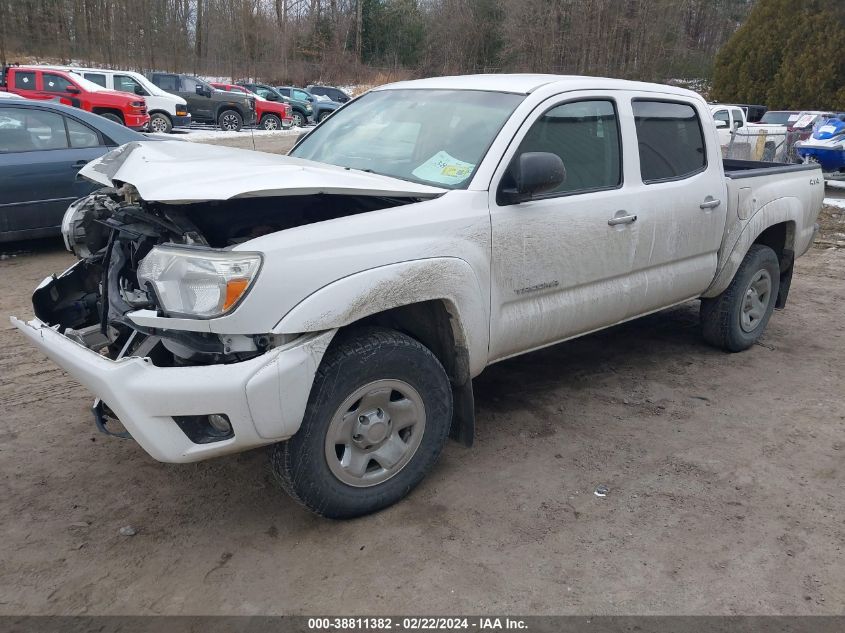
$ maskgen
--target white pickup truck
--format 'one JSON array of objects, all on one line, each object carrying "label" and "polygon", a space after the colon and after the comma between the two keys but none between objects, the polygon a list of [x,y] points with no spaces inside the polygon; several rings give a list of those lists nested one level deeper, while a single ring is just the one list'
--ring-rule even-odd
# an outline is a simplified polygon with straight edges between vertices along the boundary
[{"label": "white pickup truck", "polygon": [[94,419],[104,431],[117,417],[134,440],[158,461],[188,462],[271,444],[271,467],[284,488],[309,509],[328,517],[351,517],[382,509],[406,495],[434,465],[448,436],[470,445],[475,423],[471,380],[492,363],[699,298],[704,339],[729,351],[743,350],[759,339],[774,309],[785,305],[795,258],[811,248],[825,187],[818,166],[723,161],[710,108],[698,94],[673,87],[608,79],[539,75],[486,75],[429,79],[382,86],[349,103],[298,142],[288,157],[177,142],[128,143],[82,169],[82,175],[107,187],[70,207],[62,227],[67,244],[81,258],[70,270],[44,280],[34,293],[35,320],[12,322],[42,351],[97,396]]}]

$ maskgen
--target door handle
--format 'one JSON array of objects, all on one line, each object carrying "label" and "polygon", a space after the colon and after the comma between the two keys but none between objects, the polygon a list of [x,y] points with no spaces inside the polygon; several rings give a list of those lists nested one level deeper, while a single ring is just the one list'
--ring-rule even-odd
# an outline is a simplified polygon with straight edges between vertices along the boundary
[{"label": "door handle", "polygon": [[709,196],[705,200],[705,201],[700,204],[700,209],[712,209],[718,207],[721,203],[720,199],[715,199]]},{"label": "door handle", "polygon": [[613,226],[624,224],[628,224],[632,223],[637,220],[637,215],[631,214],[625,215],[618,215],[608,220],[608,225]]}]

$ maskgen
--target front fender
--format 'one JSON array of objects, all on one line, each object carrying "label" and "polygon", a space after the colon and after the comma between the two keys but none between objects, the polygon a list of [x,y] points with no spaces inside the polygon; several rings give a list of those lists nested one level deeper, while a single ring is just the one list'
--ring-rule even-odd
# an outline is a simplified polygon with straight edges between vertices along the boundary
[{"label": "front fender", "polygon": [[274,327],[273,334],[293,334],[331,330],[349,325],[366,317],[399,307],[425,301],[444,300],[451,315],[456,343],[466,347],[469,355],[470,372],[472,376],[479,374],[486,365],[489,340],[489,304],[484,301],[485,294],[472,267],[463,259],[451,257],[437,257],[410,261],[383,266],[359,272],[338,280],[311,294],[290,310]]}]

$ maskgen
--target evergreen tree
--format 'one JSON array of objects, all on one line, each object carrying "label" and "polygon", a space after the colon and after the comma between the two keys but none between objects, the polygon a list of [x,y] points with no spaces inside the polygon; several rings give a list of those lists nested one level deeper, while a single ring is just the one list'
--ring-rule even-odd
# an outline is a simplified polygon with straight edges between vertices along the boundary
[{"label": "evergreen tree", "polygon": [[845,110],[845,3],[841,0],[759,0],[745,23],[718,53],[713,80],[713,96],[720,101],[764,104],[775,109],[822,109]]}]

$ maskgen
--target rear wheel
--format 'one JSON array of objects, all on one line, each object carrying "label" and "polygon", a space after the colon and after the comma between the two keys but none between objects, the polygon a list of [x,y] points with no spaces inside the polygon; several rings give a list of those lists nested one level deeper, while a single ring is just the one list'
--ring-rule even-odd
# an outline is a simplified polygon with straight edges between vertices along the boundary
[{"label": "rear wheel", "polygon": [[104,118],[118,124],[123,125],[124,123],[122,118],[116,114],[109,112],[99,114]]},{"label": "rear wheel", "polygon": [[263,129],[268,130],[278,130],[282,128],[282,124],[281,120],[278,116],[271,114],[267,114],[262,117],[260,125]]},{"label": "rear wheel", "polygon": [[243,121],[240,113],[234,110],[225,110],[218,116],[218,124],[221,130],[228,131],[240,131],[242,127]]},{"label": "rear wheel", "polygon": [[381,328],[368,328],[349,333],[331,346],[317,372],[301,428],[289,441],[273,446],[271,457],[272,468],[281,485],[292,497],[317,514],[332,518],[350,518],[378,511],[400,500],[416,486],[437,461],[447,437],[452,417],[452,399],[450,385],[442,365],[430,351],[416,340],[395,331]]},{"label": "rear wheel", "polygon": [[319,117],[318,122],[322,122],[323,120],[329,116],[330,112],[322,112]]},{"label": "rear wheel", "polygon": [[170,118],[164,114],[156,112],[150,115],[150,121],[149,125],[150,131],[157,133],[169,133],[172,129],[172,124]]},{"label": "rear wheel", "polygon": [[780,276],[780,265],[776,253],[766,245],[756,244],[750,248],[731,283],[723,293],[713,299],[702,299],[700,312],[703,336],[710,344],[733,352],[745,350],[755,343],[763,333],[774,309],[779,290]]}]

